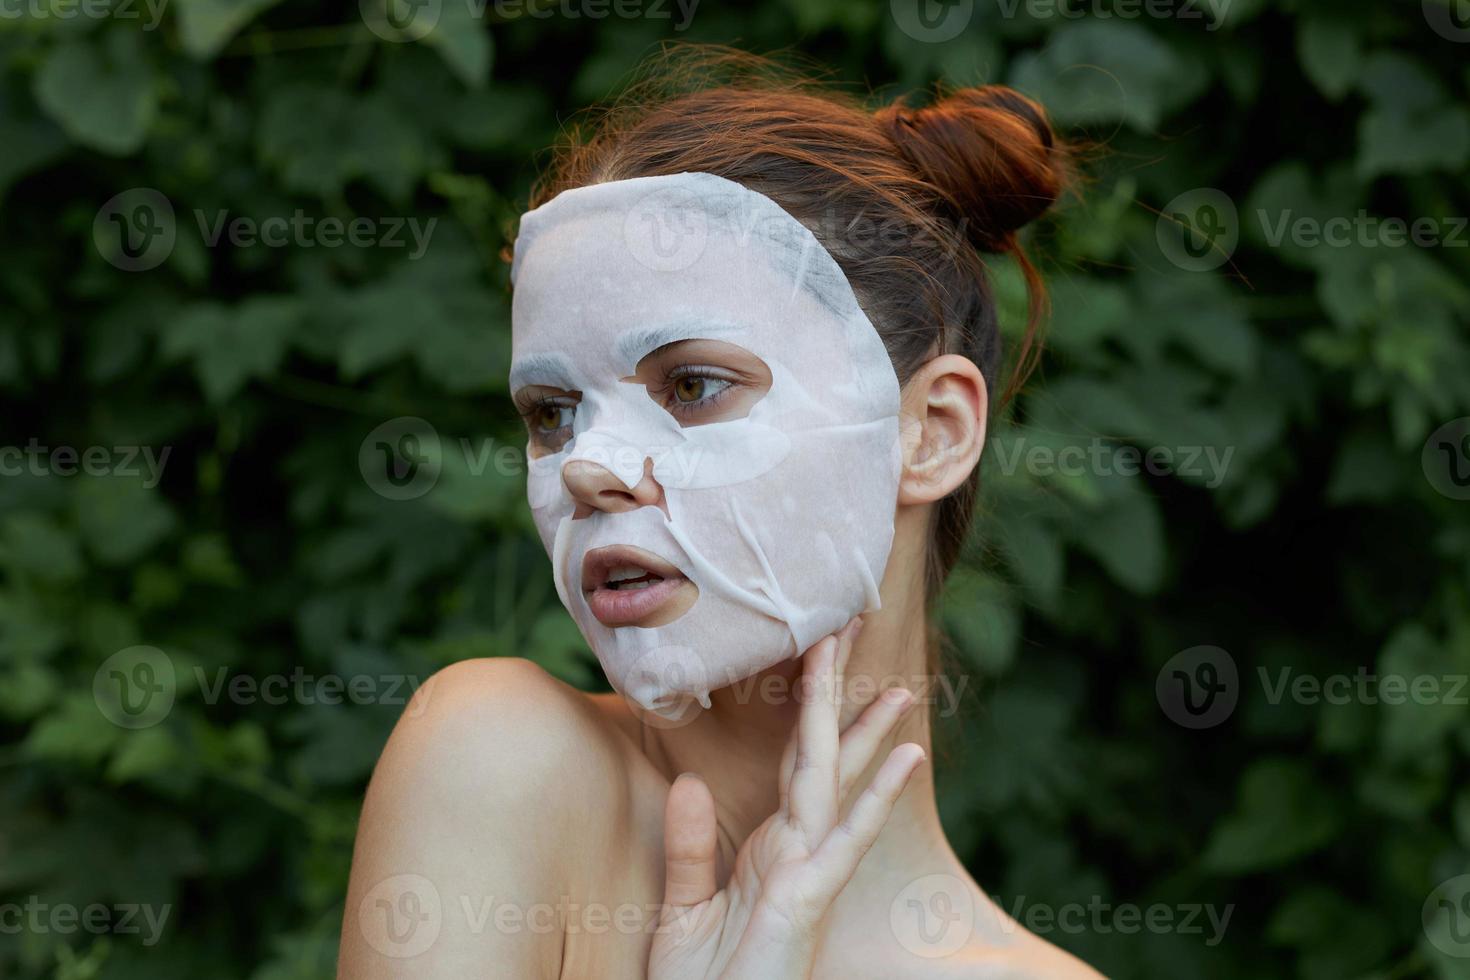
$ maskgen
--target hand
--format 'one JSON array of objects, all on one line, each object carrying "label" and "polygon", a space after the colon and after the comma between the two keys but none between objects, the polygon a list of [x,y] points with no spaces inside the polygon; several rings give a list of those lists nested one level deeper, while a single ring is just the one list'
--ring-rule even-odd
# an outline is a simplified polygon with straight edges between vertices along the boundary
[{"label": "hand", "polygon": [[840,672],[860,624],[855,620],[836,635],[827,637],[806,652],[803,667],[806,695],[780,770],[780,808],[753,832],[740,849],[727,887],[716,889],[716,819],[714,801],[705,782],[692,774],[682,774],[669,790],[665,818],[666,882],[661,921],[650,952],[648,980],[793,980],[810,977],[823,919],[885,824],[905,785],[926,756],[922,748],[911,742],[895,747],[842,821],[837,818],[884,739],[912,703],[912,693],[901,689],[886,691],[839,737]]}]

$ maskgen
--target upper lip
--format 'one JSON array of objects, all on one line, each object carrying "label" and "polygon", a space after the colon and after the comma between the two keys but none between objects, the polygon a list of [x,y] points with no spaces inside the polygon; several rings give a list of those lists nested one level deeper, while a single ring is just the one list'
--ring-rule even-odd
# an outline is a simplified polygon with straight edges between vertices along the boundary
[{"label": "upper lip", "polygon": [[582,587],[585,592],[591,592],[606,584],[610,572],[615,568],[627,566],[637,566],[665,579],[684,578],[683,573],[670,563],[643,549],[628,545],[614,545],[594,549],[585,555],[582,564]]}]

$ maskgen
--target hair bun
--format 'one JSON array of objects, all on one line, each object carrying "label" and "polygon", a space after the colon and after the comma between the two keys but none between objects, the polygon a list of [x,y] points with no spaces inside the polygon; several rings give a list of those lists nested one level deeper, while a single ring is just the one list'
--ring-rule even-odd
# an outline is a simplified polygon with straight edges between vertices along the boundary
[{"label": "hair bun", "polygon": [[958,90],[928,108],[912,109],[898,102],[878,112],[879,123],[886,125],[901,155],[925,182],[931,183],[963,222],[969,240],[982,251],[1003,252],[1014,249],[1016,232],[1051,208],[1067,182],[1067,151],[1055,137],[1042,107],[1009,87],[992,85]]}]

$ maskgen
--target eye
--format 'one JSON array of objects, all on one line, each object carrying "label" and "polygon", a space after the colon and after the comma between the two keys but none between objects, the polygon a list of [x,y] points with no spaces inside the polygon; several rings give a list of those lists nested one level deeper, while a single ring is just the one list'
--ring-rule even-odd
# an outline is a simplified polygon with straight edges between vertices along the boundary
[{"label": "eye", "polygon": [[689,365],[680,365],[669,372],[663,397],[664,406],[674,414],[687,416],[694,412],[705,413],[712,409],[722,401],[739,382],[727,372],[711,367]]},{"label": "eye", "polygon": [[562,427],[570,427],[574,413],[573,407],[544,403],[535,409],[533,418],[535,427],[542,432],[554,432]]},{"label": "eye", "polygon": [[559,452],[572,437],[572,428],[577,405],[580,400],[580,393],[551,392],[543,388],[541,392],[524,391],[517,395],[517,402],[528,432],[532,456]]},{"label": "eye", "polygon": [[691,374],[674,380],[672,389],[675,400],[682,404],[692,404],[718,395],[727,389],[733,382],[725,379]]}]

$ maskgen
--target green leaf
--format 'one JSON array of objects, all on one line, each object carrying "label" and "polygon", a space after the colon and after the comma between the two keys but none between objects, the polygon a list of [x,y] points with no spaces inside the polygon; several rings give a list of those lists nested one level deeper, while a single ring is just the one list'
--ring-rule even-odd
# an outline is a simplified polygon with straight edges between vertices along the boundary
[{"label": "green leaf", "polygon": [[[0,199],[15,180],[51,161],[66,149],[68,142],[62,130],[49,119],[39,116],[18,93],[0,89],[0,145],[6,149],[0,156]],[[7,378],[7,371],[0,366],[0,382]]]},{"label": "green leaf", "polygon": [[187,762],[187,753],[167,725],[156,725],[151,727],[126,732],[107,769],[107,778],[113,783],[127,783],[170,771]]},{"label": "green leaf", "polygon": [[213,57],[226,43],[263,11],[275,6],[281,0],[177,0],[180,39],[186,52],[195,58],[206,59]]},{"label": "green leaf", "polygon": [[420,40],[439,53],[445,62],[464,84],[473,87],[483,87],[488,80],[493,54],[493,37],[476,16],[472,4],[451,2],[443,4],[436,24]]},{"label": "green leaf", "polygon": [[123,730],[108,720],[88,693],[73,692],[65,697],[57,708],[42,718],[32,729],[21,745],[27,757],[44,761],[92,765],[106,758],[123,736]]},{"label": "green leaf", "polygon": [[1457,651],[1449,644],[1437,640],[1421,625],[1409,624],[1402,627],[1390,638],[1378,660],[1378,682],[1373,691],[1383,719],[1381,746],[1387,759],[1404,761],[1413,759],[1428,751],[1470,720],[1470,691],[1464,681],[1470,674],[1470,651]]},{"label": "green leaf", "polygon": [[1360,43],[1351,23],[1339,16],[1311,16],[1302,20],[1298,26],[1297,43],[1298,56],[1307,75],[1322,93],[1336,102],[1349,90],[1359,71],[1361,56]]},{"label": "green leaf", "polygon": [[1197,60],[1185,59],[1147,29],[1133,22],[1089,19],[1068,22],[1057,30],[1040,54],[1026,53],[1015,60],[1010,83],[1042,101],[1055,120],[1064,125],[1086,125],[1120,120],[1141,131],[1154,131],[1173,111],[1189,103],[1205,86],[1209,78]]},{"label": "green leaf", "polygon": [[192,359],[199,382],[212,403],[220,403],[234,395],[252,378],[267,378],[276,371],[292,337],[302,322],[305,308],[300,298],[289,296],[258,296],[247,299],[237,307],[230,308],[214,303],[200,303],[186,309],[166,326],[163,348],[167,357]]},{"label": "green leaf", "polygon": [[1364,502],[1386,502],[1403,489],[1405,474],[1412,475],[1409,466],[1418,464],[1416,459],[1411,463],[1394,451],[1392,446],[1379,432],[1369,430],[1352,434],[1346,439],[1337,456],[1326,492],[1328,501],[1337,505]]},{"label": "green leaf", "polygon": [[1254,762],[1241,778],[1235,810],[1214,826],[1201,861],[1208,870],[1226,874],[1245,874],[1280,866],[1321,848],[1337,834],[1341,825],[1341,811],[1334,801],[1331,792],[1310,768],[1297,761],[1277,758]]},{"label": "green leaf", "polygon": [[157,95],[150,68],[144,56],[139,33],[118,27],[103,33],[100,43],[92,38],[67,38],[50,51],[35,76],[34,91],[38,103],[75,141],[104,153],[120,156],[135,153],[143,144],[157,112]]},{"label": "green leaf", "polygon": [[102,563],[110,565],[126,565],[143,556],[174,531],[177,521],[161,492],[145,485],[144,479],[109,476],[89,479],[79,484],[74,500],[77,527],[86,546]]},{"label": "green leaf", "polygon": [[338,89],[309,84],[284,87],[271,95],[262,112],[257,143],[262,161],[279,174],[286,189],[334,199],[351,180],[366,179],[399,206],[405,206],[421,176],[443,165],[444,151],[398,112],[384,94],[358,98]]},{"label": "green leaf", "polygon": [[11,515],[0,522],[0,564],[15,572],[34,575],[44,580],[57,583],[75,581],[85,570],[76,537],[49,517],[36,513],[22,512]]},{"label": "green leaf", "polygon": [[1020,615],[1013,595],[1000,581],[970,569],[960,568],[953,573],[946,585],[942,605],[945,627],[957,642],[957,652],[964,660],[989,676],[999,676],[1007,671],[1016,657],[1021,637]]},{"label": "green leaf", "polygon": [[1443,85],[1421,65],[1398,52],[1377,52],[1368,58],[1359,84],[1374,106],[1360,118],[1358,172],[1364,179],[1386,173],[1419,173],[1435,169],[1458,170],[1470,163],[1470,109],[1447,101]]}]

